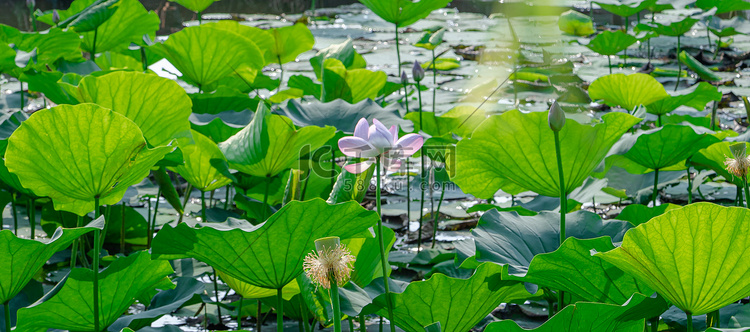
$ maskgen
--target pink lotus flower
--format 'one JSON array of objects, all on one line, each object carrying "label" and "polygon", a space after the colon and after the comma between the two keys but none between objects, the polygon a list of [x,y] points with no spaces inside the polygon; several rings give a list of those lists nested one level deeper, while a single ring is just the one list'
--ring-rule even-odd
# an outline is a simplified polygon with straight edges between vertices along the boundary
[{"label": "pink lotus flower", "polygon": [[382,158],[381,160],[385,168],[391,170],[396,170],[400,168],[401,164],[400,158],[410,157],[423,146],[423,137],[417,134],[409,134],[405,135],[399,139],[397,129],[395,125],[388,128],[375,118],[372,125],[368,127],[367,119],[361,118],[355,127],[354,136],[341,138],[338,142],[339,149],[347,156],[358,158],[367,158],[369,159],[359,163],[347,165],[344,168],[351,173],[358,174],[366,170],[374,163],[376,157]]}]

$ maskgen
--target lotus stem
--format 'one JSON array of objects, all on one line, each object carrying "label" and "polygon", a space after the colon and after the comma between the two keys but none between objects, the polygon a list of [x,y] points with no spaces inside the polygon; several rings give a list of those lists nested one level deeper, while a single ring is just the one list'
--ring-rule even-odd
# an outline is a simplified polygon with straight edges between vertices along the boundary
[{"label": "lotus stem", "polygon": [[206,206],[205,195],[205,191],[201,190],[201,216],[202,222],[206,222]]},{"label": "lotus stem", "polygon": [[151,221],[151,228],[150,226],[151,231],[150,235],[148,239],[148,245],[150,249],[152,239],[156,231],[155,229],[156,223],[156,219],[158,214],[158,210],[160,202],[161,193],[161,189],[160,188],[157,192],[156,201],[154,205],[153,217]]},{"label": "lotus stem", "polygon": [[[278,288],[277,291],[277,330],[278,332],[282,332],[284,331],[283,320],[283,303],[282,288]],[[339,324],[340,326],[340,322],[339,320]]]},{"label": "lotus stem", "polygon": [[679,61],[679,57],[681,46],[680,47],[681,36],[677,36],[677,51],[676,56],[678,65],[678,69],[677,82],[675,86],[674,91],[678,91],[677,90],[680,84],[681,78],[681,71],[682,65],[680,59]]},{"label": "lotus stem", "polygon": [[662,114],[658,114],[657,117],[657,126],[660,127],[662,126]]},{"label": "lotus stem", "polygon": [[395,26],[395,40],[396,50],[398,65],[398,70],[397,75],[400,75],[402,71],[401,65],[400,48],[399,38],[398,23],[396,23]]},{"label": "lotus stem", "polygon": [[381,208],[381,157],[377,157],[376,160],[376,205],[378,217],[377,234],[379,242],[381,261],[381,266],[383,273],[383,278],[388,312],[391,332],[395,332],[395,326],[393,323],[393,308],[389,283],[388,269],[389,269],[385,252],[385,248],[383,230]]},{"label": "lotus stem", "polygon": [[[99,259],[101,247],[100,236],[101,231],[98,228],[94,230],[94,245],[93,243],[94,251],[93,264],[92,266],[94,274],[93,281],[94,323],[94,332],[100,332],[100,320],[99,313],[100,309],[99,302],[100,302],[99,295]],[[98,195],[95,198],[95,210],[94,212],[96,220],[101,216],[100,205],[100,199]]]},{"label": "lotus stem", "polygon": [[[745,197],[748,198],[750,198],[750,190],[748,186],[747,176],[743,176],[743,181]],[[746,207],[750,208],[750,199],[746,199],[745,202],[747,204]]]},{"label": "lotus stem", "polygon": [[[553,130],[554,136],[558,170],[559,177],[560,197],[560,245],[561,247],[566,238],[566,228],[565,219],[567,211],[567,194],[564,182],[564,175],[559,135],[559,131]],[[564,294],[563,290],[558,292],[559,297],[558,302],[558,311],[564,307]]]},{"label": "lotus stem", "polygon": [[335,273],[329,273],[329,278],[331,287],[330,290],[330,296],[333,309],[333,316],[334,332],[341,332],[341,312],[339,300],[339,292],[336,278],[335,277]]},{"label": "lotus stem", "polygon": [[[184,196],[182,205],[184,210],[190,197],[190,194],[192,190],[192,185],[188,183]],[[178,222],[178,224],[182,223],[185,212],[183,211],[180,216]]]},{"label": "lotus stem", "polygon": [[658,332],[659,319],[658,315],[657,317],[652,318],[649,320],[651,325],[651,332]]},{"label": "lotus stem", "polygon": [[405,158],[406,172],[406,184],[407,206],[407,223],[411,221],[411,199],[410,194],[411,188],[410,183],[411,179],[410,174],[410,169],[409,158]]},{"label": "lotus stem", "polygon": [[282,62],[280,56],[281,55],[277,55],[277,58],[279,66],[280,73],[279,78],[279,85],[277,88],[277,92],[279,92],[281,90],[283,79],[284,74]]},{"label": "lotus stem", "polygon": [[349,331],[355,331],[354,325],[354,321],[352,317],[348,317],[349,325]]},{"label": "lotus stem", "polygon": [[151,238],[153,234],[152,223],[152,205],[150,197],[147,197],[147,207],[148,211],[147,216],[147,248],[150,249],[151,245]]},{"label": "lotus stem", "polygon": [[364,315],[360,313],[359,318],[359,326],[360,332],[367,332],[366,327],[366,322],[365,317]]},{"label": "lotus stem", "polygon": [[35,239],[36,218],[35,217],[35,208],[34,206],[35,200],[32,198],[28,200],[28,202],[27,211],[29,219],[30,227],[30,236],[32,240]]},{"label": "lotus stem", "polygon": [[[706,24],[706,35],[708,43],[708,49],[710,49],[712,45],[711,43],[710,32],[709,28],[708,27],[709,22],[713,19],[713,16],[709,16],[705,19],[707,19]],[[717,50],[718,52],[718,48],[717,46]]]},{"label": "lotus stem", "polygon": [[11,196],[11,211],[13,215],[14,227],[14,233],[17,237],[18,235],[18,222],[16,204],[16,193],[12,193]]},{"label": "lotus stem", "polygon": [[433,90],[432,107],[433,113],[436,113],[436,92],[438,88],[438,86],[436,82],[437,75],[436,62],[436,57],[434,48],[431,50],[432,54],[432,67],[431,65],[433,72]]},{"label": "lotus stem", "polygon": [[141,46],[140,48],[141,62],[142,62],[143,72],[146,73],[148,68],[148,63],[147,59],[146,50],[145,48]]},{"label": "lotus stem", "polygon": [[243,299],[243,297],[241,296],[239,301],[237,315],[237,327],[238,329],[242,329],[242,321],[241,323],[242,317]]},{"label": "lotus stem", "polygon": [[256,326],[256,330],[259,332],[261,331],[262,325],[262,305],[260,299],[258,299],[257,302],[257,309]]},{"label": "lotus stem", "polygon": [[[421,250],[422,238],[422,232],[424,212],[425,190],[426,192],[425,183],[426,172],[425,168],[426,162],[424,150],[421,153],[421,185],[420,183],[421,195],[419,221],[418,237],[417,241],[418,245],[418,252],[422,251]],[[419,82],[416,82],[418,95],[419,106],[420,132],[423,128],[422,107],[421,91]]]},{"label": "lotus stem", "polygon": [[98,27],[94,29],[94,36],[92,46],[92,51],[90,54],[90,60],[94,61],[95,60],[96,50],[96,44],[98,33]]},{"label": "lotus stem", "polygon": [[202,25],[202,11],[198,11],[200,12],[197,12],[197,16],[199,23],[199,25]]},{"label": "lotus stem", "polygon": [[716,124],[718,105],[718,101],[714,101],[711,114],[711,120],[710,124],[711,130],[715,131],[716,129]]},{"label": "lotus stem", "polygon": [[690,312],[686,312],[687,320],[687,332],[692,332],[694,331],[693,324],[693,318],[691,313]]},{"label": "lotus stem", "polygon": [[716,57],[717,59],[718,53],[721,47],[722,39],[721,37],[718,37],[718,42],[716,47],[715,50],[713,58],[715,61]]},{"label": "lotus stem", "polygon": [[[408,87],[407,89],[408,84],[407,82],[403,82],[402,84],[404,89],[404,101],[405,109],[407,114],[409,113],[408,96]],[[422,125],[420,121],[420,131]],[[420,120],[421,122],[421,119]]]},{"label": "lotus stem", "polygon": [[226,210],[228,209],[228,205],[230,194],[231,187],[232,186],[228,185],[226,187],[225,199],[224,206],[224,210]]},{"label": "lotus stem", "polygon": [[609,55],[607,56],[608,62],[609,75],[610,74],[612,74],[612,69],[611,56]]},{"label": "lotus stem", "polygon": [[24,92],[23,86],[23,82],[22,82],[19,77],[20,90],[21,110],[22,112],[25,107]]},{"label": "lotus stem", "polygon": [[383,329],[384,323],[384,319],[381,315],[379,322],[379,332],[383,332],[384,328]]},{"label": "lotus stem", "polygon": [[658,195],[658,180],[659,170],[657,167],[654,171],[654,181],[652,199],[653,207],[656,207],[656,203]]},{"label": "lotus stem", "polygon": [[[330,177],[331,191],[335,185],[336,176],[335,161],[335,156],[336,148],[332,143],[331,148],[331,159],[330,163],[331,171]],[[308,177],[309,179],[309,175],[308,173]]]},{"label": "lotus stem", "polygon": [[3,302],[4,311],[5,325],[5,331],[11,332],[11,326],[12,328],[11,321],[10,306],[9,304],[10,300]]},{"label": "lotus stem", "polygon": [[437,211],[434,216],[433,223],[434,223],[432,239],[432,244],[431,248],[435,248],[436,242],[436,232],[438,228],[438,216],[440,213],[440,209],[444,198],[445,190],[445,183],[441,183],[441,193],[438,204]]},{"label": "lotus stem", "polygon": [[217,310],[219,323],[220,325],[222,324],[222,320],[221,315],[222,317],[220,303],[221,301],[219,297],[218,284],[218,276],[215,269],[212,266],[213,276],[213,283],[216,299]]},{"label": "lotus stem", "polygon": [[689,163],[687,168],[688,188],[688,204],[692,204],[693,198],[692,192],[693,190],[692,180],[691,177],[690,166]]}]

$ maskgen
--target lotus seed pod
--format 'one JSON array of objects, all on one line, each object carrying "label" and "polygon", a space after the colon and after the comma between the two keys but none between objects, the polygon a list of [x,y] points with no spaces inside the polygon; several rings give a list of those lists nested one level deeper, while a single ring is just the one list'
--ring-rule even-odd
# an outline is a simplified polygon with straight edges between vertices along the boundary
[{"label": "lotus seed pod", "polygon": [[415,60],[413,66],[412,71],[413,77],[416,82],[419,82],[423,80],[425,75],[424,69],[422,67],[419,63],[419,62]]},{"label": "lotus seed pod", "polygon": [[555,99],[552,104],[550,108],[548,118],[548,122],[549,126],[552,130],[557,132],[561,130],[565,124],[566,119],[564,111],[562,109],[559,105]]},{"label": "lotus seed pod", "polygon": [[316,251],[321,252],[326,250],[326,249],[330,250],[333,248],[340,246],[340,238],[338,237],[326,237],[315,240]]},{"label": "lotus seed pod", "polygon": [[735,158],[746,156],[746,145],[744,142],[741,142],[730,145],[730,150]]}]

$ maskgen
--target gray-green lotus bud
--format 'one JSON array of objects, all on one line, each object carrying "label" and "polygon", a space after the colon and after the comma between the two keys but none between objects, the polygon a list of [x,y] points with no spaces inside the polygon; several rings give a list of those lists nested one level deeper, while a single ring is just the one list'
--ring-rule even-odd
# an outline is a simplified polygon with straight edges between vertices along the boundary
[{"label": "gray-green lotus bud", "polygon": [[423,80],[425,75],[424,69],[422,67],[419,63],[419,62],[415,60],[413,66],[412,71],[413,77],[416,82],[419,82]]},{"label": "gray-green lotus bud", "polygon": [[402,71],[401,76],[401,83],[404,84],[408,84],[408,77],[405,71]]},{"label": "gray-green lotus bud", "polygon": [[57,10],[58,9],[53,9],[53,12],[52,19],[55,24],[58,24],[60,21],[60,16]]},{"label": "gray-green lotus bud", "polygon": [[549,127],[554,131],[558,132],[562,129],[565,124],[566,119],[565,114],[561,107],[559,105],[555,99],[552,104],[549,111],[548,120]]}]

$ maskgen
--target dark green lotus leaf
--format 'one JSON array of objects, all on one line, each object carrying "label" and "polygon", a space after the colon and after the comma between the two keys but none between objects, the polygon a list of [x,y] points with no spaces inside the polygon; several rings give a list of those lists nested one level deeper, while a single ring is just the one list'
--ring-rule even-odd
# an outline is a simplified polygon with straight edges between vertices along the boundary
[{"label": "dark green lotus leaf", "polygon": [[204,283],[194,278],[186,277],[179,277],[174,280],[176,288],[163,290],[156,294],[145,309],[145,310],[132,315],[125,315],[116,320],[108,329],[110,331],[120,331],[122,328],[129,327],[137,329],[148,326],[160,317],[174,312],[195,296],[204,292]]},{"label": "dark green lotus leaf", "polygon": [[206,136],[216,143],[223,142],[239,132],[250,123],[255,113],[250,110],[246,110],[238,112],[230,110],[215,114],[208,114],[192,113],[190,117],[191,127],[196,131]]},{"label": "dark green lotus leaf", "polygon": [[701,79],[708,81],[720,81],[721,77],[714,73],[712,70],[705,66],[696,59],[684,51],[679,54],[679,61],[686,65],[690,69],[696,73]]},{"label": "dark green lotus leaf", "polygon": [[698,0],[695,2],[695,6],[701,9],[706,10],[716,7],[716,14],[721,14],[730,12],[735,11],[739,11],[750,10],[750,5],[747,1],[741,0]]},{"label": "dark green lotus leaf", "polygon": [[700,315],[713,311],[750,295],[750,281],[743,277],[750,272],[750,215],[746,208],[726,207],[709,203],[695,203],[682,208],[669,211],[633,229],[626,234],[621,247],[597,255],[627,272],[645,283],[676,306],[689,314]]},{"label": "dark green lotus leaf", "polygon": [[679,90],[678,94],[667,97],[646,105],[647,112],[652,114],[661,115],[666,114],[681,106],[688,106],[702,112],[710,101],[719,101],[723,94],[714,86],[706,82],[701,82],[694,86],[680,91]]},{"label": "dark green lotus leaf", "polygon": [[202,12],[217,0],[169,0],[179,4],[194,12],[198,13]]},{"label": "dark green lotus leaf", "polygon": [[640,332],[644,330],[644,320],[660,313],[667,309],[668,305],[662,298],[652,298],[639,294],[635,294],[625,305],[620,306],[611,304],[579,302],[564,308],[541,326],[532,330],[522,328],[515,322],[509,319],[489,324],[485,330],[487,332],[522,332],[526,331],[543,332],[576,332],[585,331],[608,332]]},{"label": "dark green lotus leaf", "polygon": [[294,166],[300,158],[326,144],[334,135],[336,130],[332,127],[321,128],[313,126],[296,129],[290,119],[283,116],[271,114],[266,105],[260,103],[251,122],[242,130],[219,145],[231,167],[245,173],[259,177],[268,177],[278,175],[283,171]]},{"label": "dark green lotus leaf", "polygon": [[[195,258],[211,265],[228,275],[256,286],[275,289],[281,288],[296,278],[302,271],[302,262],[305,256],[314,249],[314,240],[331,235],[346,239],[362,233],[377,222],[377,213],[366,210],[357,203],[352,201],[331,206],[319,198],[308,201],[292,201],[283,207],[259,227],[231,228],[223,224],[205,224],[200,228],[193,228],[183,223],[176,227],[166,226],[160,230],[153,242],[152,250],[155,258],[162,259]],[[278,250],[282,244],[285,250]]]},{"label": "dark green lotus leaf", "polygon": [[[68,61],[83,61],[80,52],[80,46],[81,42],[80,38],[76,33],[56,28],[52,28],[45,33],[32,33],[20,32],[4,38],[6,43],[13,44],[13,48],[7,48],[13,52],[14,60],[17,51],[31,52],[35,50],[35,54],[30,65],[26,65],[24,69],[30,69],[47,70],[47,66],[55,67],[55,62],[59,59],[64,59]],[[7,64],[8,70],[16,68],[15,62]],[[14,29],[14,28],[3,26],[6,29]]]},{"label": "dark green lotus leaf", "polygon": [[195,144],[188,148],[184,155],[184,164],[173,168],[173,170],[180,174],[187,182],[193,185],[193,187],[205,192],[214,190],[224,186],[232,182],[232,180],[224,175],[211,164],[213,159],[225,160],[224,156],[215,142],[195,130],[192,134]]},{"label": "dark green lotus leaf", "polygon": [[[657,129],[642,132],[636,135],[630,135],[616,145],[609,154],[620,155],[648,169],[663,169],[677,164],[693,155],[700,150],[720,141],[716,136],[709,134],[706,128],[669,124]],[[608,163],[613,156],[607,157]]]},{"label": "dark green lotus leaf", "polygon": [[66,229],[58,228],[47,243],[31,240],[18,238],[9,230],[0,231],[0,267],[4,271],[0,278],[0,303],[4,303],[17,295],[55,253],[68,247],[71,243],[82,235],[97,229],[102,229],[104,225],[104,219],[100,218],[83,227]]},{"label": "dark green lotus leaf", "polygon": [[[560,191],[553,131],[548,127],[547,112],[534,112],[526,114],[513,110],[497,116],[492,116],[481,123],[474,132],[471,138],[461,140],[456,147],[457,162],[455,168],[456,174],[452,179],[463,191],[479,197],[490,197],[503,185],[506,179],[520,187],[551,197],[559,196]],[[580,124],[572,120],[568,121],[560,132],[563,170],[567,194],[580,186],[602,160],[615,142],[628,130],[641,120],[628,114],[612,112],[602,116],[602,122],[593,126]]]},{"label": "dark green lotus leaf", "polygon": [[94,4],[83,11],[72,21],[66,26],[75,29],[75,31],[81,33],[93,31],[95,30],[113,16],[119,7],[114,6],[119,0],[108,0],[101,3]]},{"label": "dark green lotus leaf", "polygon": [[616,32],[604,31],[591,40],[587,47],[593,51],[603,55],[613,56],[626,49],[637,41],[636,37],[635,37],[620,30],[614,31]]},{"label": "dark green lotus leaf", "polygon": [[[416,130],[420,130],[434,137],[439,136],[443,136],[452,133],[464,138],[470,137],[473,132],[487,117],[487,113],[480,109],[470,106],[457,106],[437,117],[433,112],[423,112],[420,117],[420,112],[411,112],[406,114],[404,118],[412,121]],[[425,122],[421,123],[420,118]]]},{"label": "dark green lotus leaf", "polygon": [[[731,158],[733,156],[729,147],[734,142],[717,142],[697,152],[691,157],[690,164],[697,169],[709,169],[714,171],[728,181],[729,181],[740,187],[744,185],[742,179],[728,172],[724,163],[727,158]],[[747,149],[748,143],[745,143]]]},{"label": "dark green lotus leaf", "polygon": [[[412,282],[399,294],[392,294],[394,322],[397,326],[409,332],[425,331],[423,327],[439,321],[445,331],[469,331],[501,303],[525,299],[532,296],[519,282],[501,280],[501,267],[493,264],[481,264],[469,279],[450,278],[442,274],[435,274],[429,280]],[[385,307],[385,295],[380,295],[373,301],[382,308],[378,313],[383,316],[388,316]]]},{"label": "dark green lotus leaf", "polygon": [[379,95],[381,90],[385,87],[387,77],[385,73],[381,71],[371,71],[367,69],[349,69],[340,61],[334,58],[327,58],[324,63],[323,70],[324,94],[322,99],[325,103],[337,99],[343,99],[350,103],[357,103],[365,99],[374,99]]},{"label": "dark green lotus leaf", "polygon": [[618,16],[625,17],[629,17],[634,15],[642,11],[647,8],[656,4],[657,0],[611,0],[607,1],[593,1],[603,9],[609,12]]},{"label": "dark green lotus leaf", "polygon": [[184,89],[172,80],[153,75],[136,72],[120,71],[98,76],[86,76],[79,84],[75,97],[82,103],[94,103],[119,113],[136,123],[141,130],[149,145],[154,146],[167,145],[175,139],[179,139],[181,144],[190,137],[190,124],[188,120],[191,113],[191,102]]},{"label": "dark green lotus leaf", "polygon": [[593,20],[589,16],[574,10],[570,10],[561,14],[558,22],[558,26],[560,30],[566,33],[577,36],[587,36],[594,33]]},{"label": "dark green lotus leaf", "polygon": [[646,284],[625,273],[620,269],[596,256],[592,256],[591,251],[604,252],[615,248],[609,236],[604,236],[591,239],[580,240],[572,237],[567,239],[558,249],[550,253],[538,254],[532,259],[526,273],[516,274],[510,274],[504,273],[503,280],[516,280],[534,284],[551,289],[561,290],[574,295],[583,301],[590,302],[597,302],[621,305],[630,299],[633,294],[637,293],[648,295],[654,293]]},{"label": "dark green lotus leaf", "polygon": [[408,0],[359,0],[382,19],[386,21],[394,24],[398,27],[404,27],[412,24],[428,16],[434,10],[445,7],[451,0],[422,0],[415,2]]},{"label": "dark green lotus leaf", "polygon": [[265,63],[261,51],[251,40],[239,34],[210,25],[189,27],[170,35],[168,39],[162,44],[156,44],[152,50],[160,53],[180,71],[182,79],[201,88],[208,86],[244,67],[256,70],[262,68]]},{"label": "dark green lotus leaf", "polygon": [[254,111],[257,107],[259,99],[250,98],[248,94],[232,88],[226,87],[219,87],[214,93],[197,93],[188,95],[192,101],[192,109],[193,113],[202,114],[217,114],[228,111],[233,111],[238,112],[246,110]]},{"label": "dark green lotus leaf", "polygon": [[708,24],[708,29],[715,35],[719,37],[728,37],[740,34],[745,34],[750,33],[750,22],[740,16],[733,17],[733,18],[724,20],[714,15],[710,20]]},{"label": "dark green lotus leaf", "polygon": [[298,23],[291,26],[270,29],[269,32],[273,38],[274,42],[272,47],[265,55],[266,63],[287,63],[295,60],[297,56],[313,48],[315,41],[311,32],[305,24]]},{"label": "dark green lotus leaf", "polygon": [[634,227],[646,222],[655,217],[663,214],[667,211],[682,207],[675,204],[668,203],[653,207],[649,207],[639,204],[632,204],[625,207],[617,217],[618,220],[624,220],[630,222]]},{"label": "dark green lotus leaf", "polygon": [[627,75],[619,73],[598,77],[590,86],[588,90],[591,100],[604,100],[607,104],[614,105],[618,105],[629,112],[633,110],[640,105],[648,105],[662,99],[669,97],[662,84],[650,75],[638,73]]},{"label": "dark green lotus leaf", "polygon": [[276,112],[291,119],[295,125],[300,127],[315,126],[321,127],[332,126],[338,130],[348,134],[352,134],[357,122],[362,118],[366,118],[370,124],[374,118],[379,120],[387,127],[395,125],[405,132],[411,132],[413,128],[412,124],[408,121],[401,118],[398,109],[391,107],[384,108],[369,98],[355,104],[351,104],[343,100],[336,100],[325,103],[316,100],[310,101],[289,100],[285,106],[279,108]]},{"label": "dark green lotus leaf", "polygon": [[174,148],[163,146],[152,149],[147,148],[145,139],[135,123],[122,115],[94,104],[62,105],[36,112],[17,129],[10,138],[5,157],[8,170],[17,175],[23,187],[30,189],[38,196],[48,196],[52,198],[57,209],[84,215],[94,210],[95,196],[100,198],[100,204],[114,204],[121,200],[128,187],[139,182],[149,174],[151,167]]},{"label": "dark green lotus leaf", "polygon": [[659,35],[676,37],[681,36],[688,32],[695,24],[701,20],[688,16],[686,17],[680,17],[680,20],[676,20],[669,22],[664,22],[664,24],[657,22],[652,26],[638,25],[642,26],[643,30],[650,28],[654,32],[658,33]]},{"label": "dark green lotus leaf", "polygon": [[[476,246],[476,260],[480,262],[488,261],[503,265],[508,264],[507,273],[519,275],[529,272],[529,265],[535,255],[553,252],[560,247],[559,230],[559,213],[545,211],[533,216],[520,216],[514,212],[499,212],[495,210],[490,210],[481,217],[476,228],[472,230]],[[621,241],[625,233],[631,226],[628,222],[617,220],[603,220],[596,214],[586,211],[577,211],[566,215],[566,236],[581,239],[590,239],[608,235],[615,243]]]},{"label": "dark green lotus leaf", "polygon": [[[94,273],[91,269],[75,268],[58,285],[36,304],[18,311],[18,331],[45,331],[50,328],[78,331],[94,331],[93,294],[93,283]],[[112,324],[143,294],[157,289],[170,289],[176,286],[166,277],[173,273],[169,262],[152,260],[150,254],[145,251],[140,251],[127,257],[120,257],[99,273],[99,293],[102,299],[99,313],[101,326],[108,327]]]}]

